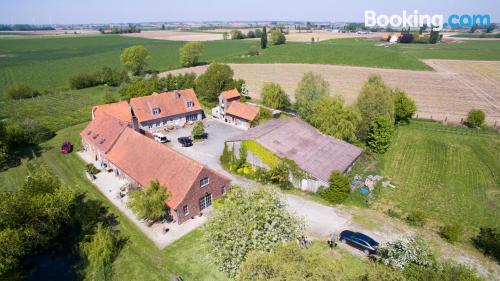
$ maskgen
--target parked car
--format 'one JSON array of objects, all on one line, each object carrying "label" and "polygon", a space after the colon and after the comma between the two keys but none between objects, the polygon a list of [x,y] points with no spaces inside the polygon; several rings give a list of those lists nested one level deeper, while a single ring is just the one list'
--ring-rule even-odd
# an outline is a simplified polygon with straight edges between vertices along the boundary
[{"label": "parked car", "polygon": [[349,230],[345,230],[340,233],[339,240],[343,243],[349,244],[350,245],[363,251],[366,255],[375,254],[378,248],[379,243],[370,237],[364,234],[358,232],[354,232]]},{"label": "parked car", "polygon": [[60,152],[64,154],[70,153],[72,149],[72,145],[69,141],[65,141],[60,148]]},{"label": "parked car", "polygon": [[178,141],[183,147],[188,147],[193,145],[192,142],[191,138],[187,137],[180,137],[179,136]]},{"label": "parked car", "polygon": [[167,137],[164,134],[160,133],[154,133],[153,136],[155,140],[161,143],[165,143],[169,141]]}]

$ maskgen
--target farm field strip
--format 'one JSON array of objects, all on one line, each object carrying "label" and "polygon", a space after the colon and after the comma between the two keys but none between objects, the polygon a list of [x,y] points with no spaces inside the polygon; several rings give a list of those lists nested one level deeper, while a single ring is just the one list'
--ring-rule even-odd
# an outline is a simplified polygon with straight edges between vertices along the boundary
[{"label": "farm field strip", "polygon": [[[236,77],[246,80],[252,97],[259,98],[262,85],[266,82],[278,82],[292,98],[295,89],[303,74],[310,71],[320,74],[330,83],[332,93],[342,95],[348,103],[353,103],[363,84],[371,74],[379,74],[388,85],[404,90],[416,101],[418,109],[418,118],[430,118],[452,122],[460,122],[471,108],[478,108],[484,110],[487,116],[487,121],[491,126],[496,122],[500,123],[500,87],[494,87],[500,80],[496,74],[485,75],[483,69],[487,69],[495,73],[500,73],[500,62],[481,62],[434,60],[428,60],[429,65],[435,67],[437,71],[415,71],[330,65],[298,64],[229,64],[235,73]],[[176,70],[166,73],[173,73],[194,72],[201,75],[207,66],[198,67]]]}]

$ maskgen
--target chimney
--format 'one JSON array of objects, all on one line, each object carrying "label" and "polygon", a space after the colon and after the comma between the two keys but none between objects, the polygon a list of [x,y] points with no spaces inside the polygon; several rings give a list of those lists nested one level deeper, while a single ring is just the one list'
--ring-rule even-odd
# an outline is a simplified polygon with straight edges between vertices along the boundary
[{"label": "chimney", "polygon": [[176,99],[180,99],[181,96],[179,91],[177,90],[174,91],[174,92]]}]

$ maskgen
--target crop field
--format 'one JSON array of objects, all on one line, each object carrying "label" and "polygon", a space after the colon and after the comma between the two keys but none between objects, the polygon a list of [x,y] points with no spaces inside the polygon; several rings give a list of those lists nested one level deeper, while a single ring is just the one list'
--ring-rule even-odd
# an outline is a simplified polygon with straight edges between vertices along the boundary
[{"label": "crop field", "polygon": [[375,38],[380,37],[382,39],[383,33],[358,34],[354,33],[338,33],[334,32],[322,31],[307,32],[303,31],[299,32],[295,30],[291,30],[289,34],[285,35],[288,42],[311,42],[311,38],[314,37],[316,42],[320,41],[319,42],[333,39],[350,38]]},{"label": "crop field", "polygon": [[476,133],[464,128],[444,126],[436,123],[421,121],[415,121],[409,126],[400,127],[390,149],[382,158],[380,162],[379,172],[383,175],[390,178],[396,185],[396,189],[384,189],[382,197],[388,199],[406,213],[421,211],[427,218],[441,226],[453,223],[458,224],[464,227],[463,238],[473,235],[481,227],[500,227],[500,222],[497,217],[500,212],[500,148],[500,137],[497,132],[483,133]]},{"label": "crop field", "polygon": [[[278,82],[292,98],[295,88],[305,72],[311,71],[319,74],[330,83],[332,94],[342,95],[349,104],[354,102],[363,84],[371,74],[379,74],[388,85],[402,89],[412,96],[417,104],[419,117],[458,123],[466,116],[468,111],[473,108],[479,108],[485,111],[488,123],[493,126],[497,121],[500,125],[500,62],[458,61],[431,60],[426,62],[437,71],[415,71],[374,68],[329,65],[297,64],[230,64],[236,77],[245,79],[249,87],[250,95],[254,98],[260,98],[260,92],[264,82]],[[202,73],[207,66],[202,66],[193,68],[173,71],[175,73],[190,71]]]},{"label": "crop field", "polygon": [[188,32],[165,30],[159,30],[155,31],[143,31],[139,33],[122,34],[122,36],[131,37],[150,39],[164,40],[177,41],[207,41],[222,40],[223,38],[222,34],[205,32]]},{"label": "crop field", "polygon": [[481,60],[500,61],[500,40],[467,40],[463,41],[461,37],[461,40],[443,44],[399,44],[393,47],[396,49],[402,54],[416,57],[420,59],[435,59],[458,60]]},{"label": "crop field", "polygon": [[[120,67],[119,59],[121,50],[132,45],[143,44],[150,52],[149,64],[152,69],[167,70],[181,67],[179,60],[179,49],[184,43],[180,42],[144,39],[111,35],[105,36],[72,37],[62,38],[38,38],[0,39],[0,94],[6,84],[21,81],[31,84],[36,90],[54,90],[54,88],[63,88],[68,86],[67,78],[72,75],[80,73],[85,73],[97,70],[104,66],[115,67]],[[229,55],[245,53],[254,42],[238,40],[240,41],[220,41],[206,42],[204,53],[201,60],[207,62]]]}]

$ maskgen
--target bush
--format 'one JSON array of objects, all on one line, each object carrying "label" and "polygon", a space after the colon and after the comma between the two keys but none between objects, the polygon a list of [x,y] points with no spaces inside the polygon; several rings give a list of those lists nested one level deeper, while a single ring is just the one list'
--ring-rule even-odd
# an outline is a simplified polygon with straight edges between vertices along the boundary
[{"label": "bush", "polygon": [[247,55],[250,56],[256,56],[260,54],[258,50],[255,46],[253,46],[248,50]]},{"label": "bush", "polygon": [[389,149],[395,129],[392,120],[387,116],[378,116],[370,125],[366,140],[368,146],[373,152],[378,153],[385,153]]},{"label": "bush", "polygon": [[419,281],[423,280],[434,281],[479,281],[483,279],[477,277],[475,272],[469,268],[465,267],[465,266],[449,262],[445,263],[436,265],[431,267],[411,264],[403,270],[404,277],[409,281]]},{"label": "bush", "polygon": [[79,74],[69,77],[69,82],[70,88],[75,89],[82,89],[96,86],[100,84],[99,77],[94,73],[95,74],[91,74],[81,73],[83,74]]},{"label": "bush", "polygon": [[231,30],[230,33],[231,39],[234,40],[244,39],[244,37],[243,33],[239,30],[233,29],[235,30]]},{"label": "bush", "polygon": [[413,212],[406,216],[406,219],[405,219],[408,224],[414,226],[424,226],[425,224],[425,217],[423,213],[419,211],[415,211],[417,212]]},{"label": "bush", "polygon": [[348,178],[340,173],[341,172],[334,171],[330,176],[329,180],[330,184],[328,188],[324,189],[319,192],[320,196],[326,200],[332,203],[339,204],[346,200],[350,192],[350,183]]},{"label": "bush", "polygon": [[460,234],[462,230],[460,226],[455,224],[451,224],[453,225],[447,225],[442,228],[440,232],[440,236],[444,239],[451,243],[458,241]]},{"label": "bush", "polygon": [[129,198],[127,205],[140,219],[147,219],[153,221],[155,221],[163,218],[167,215],[165,202],[170,196],[165,187],[162,187],[158,181],[151,181],[150,186],[143,189],[137,190],[130,193]]},{"label": "bush", "polygon": [[253,30],[249,30],[247,33],[247,38],[256,38],[256,35],[254,31]]},{"label": "bush", "polygon": [[55,135],[51,130],[37,121],[32,119],[23,119],[25,120],[14,122],[8,123],[5,129],[8,143],[12,146],[29,145],[38,144],[51,138]]},{"label": "bush", "polygon": [[97,168],[91,163],[87,164],[86,165],[86,172],[91,175],[95,175],[101,172],[102,171]]},{"label": "bush", "polygon": [[198,139],[202,138],[205,134],[204,126],[202,122],[200,121],[196,123],[192,130],[191,134],[194,139]]},{"label": "bush", "polygon": [[484,124],[485,118],[485,114],[482,110],[476,109],[472,109],[474,110],[469,111],[467,118],[467,126],[471,128],[478,128],[483,126]]},{"label": "bush", "polygon": [[129,78],[126,71],[117,69],[112,69],[108,67],[103,67],[103,68],[95,73],[96,76],[99,84],[106,84],[114,87],[119,86],[124,82],[128,82]]},{"label": "bush", "polygon": [[377,254],[380,262],[388,266],[399,269],[403,269],[411,264],[420,266],[429,267],[435,265],[435,257],[428,244],[423,240],[417,237],[411,237],[406,239],[389,242],[379,248]]},{"label": "bush", "polygon": [[25,83],[17,83],[9,85],[8,85],[5,90],[8,97],[12,99],[22,99],[35,97],[38,94],[33,91],[33,90],[30,85],[29,85]]},{"label": "bush", "polygon": [[496,229],[492,228],[480,228],[480,232],[473,240],[474,245],[485,254],[491,256],[496,259],[497,262],[500,262],[500,231],[497,227]]},{"label": "bush", "polygon": [[410,120],[415,113],[417,108],[415,102],[404,92],[400,90],[395,90],[393,100],[394,98],[394,110],[395,118],[394,118],[396,123],[400,123],[400,122],[408,124]]},{"label": "bush", "polygon": [[274,45],[278,45],[285,44],[286,42],[286,38],[284,34],[278,30],[272,30],[270,36],[271,43]]},{"label": "bush", "polygon": [[278,83],[264,83],[261,93],[263,105],[276,109],[286,109],[290,108],[291,104],[288,96]]}]

